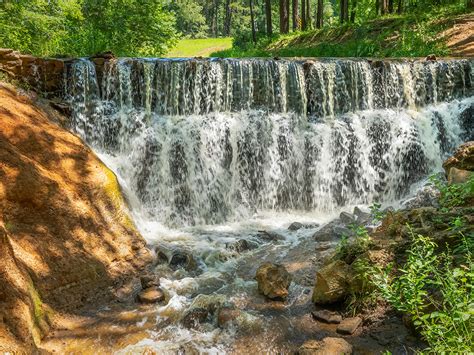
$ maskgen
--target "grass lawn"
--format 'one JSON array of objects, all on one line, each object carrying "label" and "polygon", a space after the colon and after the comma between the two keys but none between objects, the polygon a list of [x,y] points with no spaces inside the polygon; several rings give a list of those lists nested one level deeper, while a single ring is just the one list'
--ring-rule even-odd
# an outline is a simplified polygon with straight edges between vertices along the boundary
[{"label": "grass lawn", "polygon": [[227,37],[225,38],[217,38],[195,39],[184,39],[179,41],[175,47],[171,51],[167,53],[166,57],[172,58],[179,57],[209,57],[210,54],[214,52],[230,49],[232,46],[232,38]]}]

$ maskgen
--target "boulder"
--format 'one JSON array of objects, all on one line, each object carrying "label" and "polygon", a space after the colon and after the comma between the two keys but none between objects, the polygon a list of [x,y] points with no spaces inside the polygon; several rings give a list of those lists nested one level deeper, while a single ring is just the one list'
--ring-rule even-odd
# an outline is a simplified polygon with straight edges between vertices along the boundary
[{"label": "boulder", "polygon": [[443,167],[445,170],[447,177],[449,175],[451,168],[455,168],[461,170],[474,171],[474,141],[470,141],[459,146],[453,156],[448,159],[443,163]]},{"label": "boulder", "polygon": [[271,299],[286,299],[288,295],[288,289],[290,285],[291,281],[291,276],[283,265],[273,264],[268,262],[261,265],[258,269],[256,273],[256,279],[258,283],[258,289],[260,293]]},{"label": "boulder", "polygon": [[459,169],[455,167],[451,167],[448,172],[447,174],[448,184],[459,184],[467,182],[474,175],[474,171],[465,170]]},{"label": "boulder", "polygon": [[327,337],[320,341],[314,340],[307,341],[299,348],[298,353],[300,355],[333,355],[352,354],[352,346],[345,340],[341,338]]},{"label": "boulder", "polygon": [[217,317],[217,321],[218,325],[220,328],[224,328],[228,326],[232,323],[234,323],[241,314],[241,311],[232,307],[222,307],[218,312]]},{"label": "boulder", "polygon": [[140,282],[143,290],[153,287],[157,287],[161,285],[160,284],[158,277],[155,275],[144,275],[140,277]]},{"label": "boulder", "polygon": [[285,239],[285,237],[275,232],[269,231],[258,231],[258,236],[259,238],[265,240],[263,241],[271,242],[283,240]]},{"label": "boulder", "polygon": [[181,268],[185,269],[187,271],[192,271],[196,269],[197,267],[197,263],[193,256],[188,252],[183,250],[177,250],[175,251],[174,251],[169,262],[170,267],[175,270]]},{"label": "boulder", "polygon": [[350,317],[352,318],[347,318],[342,321],[338,326],[336,330],[339,334],[349,335],[353,334],[362,323],[362,319],[359,317]]},{"label": "boulder", "polygon": [[255,243],[249,242],[249,241],[245,239],[241,239],[237,241],[227,245],[226,247],[231,250],[233,250],[238,253],[242,253],[249,250],[253,249],[256,247]]},{"label": "boulder", "polygon": [[158,303],[156,302],[161,302],[165,299],[165,295],[163,291],[160,288],[156,287],[150,287],[146,289],[145,289],[138,294],[138,298],[139,302],[147,304]]},{"label": "boulder", "polygon": [[331,304],[343,300],[348,295],[353,278],[353,273],[351,267],[342,260],[337,260],[325,266],[318,271],[316,275],[316,282],[313,291],[312,299],[315,304]]},{"label": "boulder", "polygon": [[353,213],[356,217],[356,220],[358,224],[365,224],[371,222],[371,213],[367,211],[364,211],[360,208],[356,206],[353,211]]},{"label": "boulder", "polygon": [[304,225],[302,223],[298,222],[293,222],[288,228],[288,230],[293,231],[299,230],[300,229],[304,227]]},{"label": "boulder", "polygon": [[341,323],[342,319],[342,316],[336,312],[332,312],[328,310],[317,310],[319,311],[314,311],[311,313],[314,319],[315,319],[322,322],[330,324],[337,324]]},{"label": "boulder", "polygon": [[199,326],[199,324],[204,323],[207,319],[209,313],[207,309],[203,308],[193,308],[191,309],[185,313],[181,320],[181,323],[184,327],[189,328],[195,328]]},{"label": "boulder", "polygon": [[346,212],[341,212],[339,217],[342,223],[347,226],[348,225],[352,224],[356,222],[356,218],[353,214]]}]

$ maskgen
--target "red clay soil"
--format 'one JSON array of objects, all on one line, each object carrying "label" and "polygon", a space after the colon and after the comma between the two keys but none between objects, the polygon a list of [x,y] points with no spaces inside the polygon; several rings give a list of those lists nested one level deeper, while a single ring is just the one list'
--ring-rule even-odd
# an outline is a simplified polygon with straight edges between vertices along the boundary
[{"label": "red clay soil", "polygon": [[0,351],[32,352],[58,319],[65,314],[73,314],[83,307],[122,297],[131,291],[136,283],[134,276],[150,261],[151,256],[130,218],[115,176],[80,139],[53,121],[57,116],[45,108],[41,108],[33,99],[20,94],[12,87],[0,83]]}]

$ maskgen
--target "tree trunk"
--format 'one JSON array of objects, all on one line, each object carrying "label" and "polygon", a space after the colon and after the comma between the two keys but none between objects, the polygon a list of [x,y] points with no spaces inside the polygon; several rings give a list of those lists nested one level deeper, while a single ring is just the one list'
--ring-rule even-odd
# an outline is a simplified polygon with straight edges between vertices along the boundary
[{"label": "tree trunk", "polygon": [[380,12],[380,4],[381,0],[375,0],[375,15],[378,16]]},{"label": "tree trunk", "polygon": [[345,4],[346,0],[340,0],[340,23],[342,24],[344,23],[345,15],[344,13],[345,9]]},{"label": "tree trunk", "polygon": [[394,4],[393,0],[388,0],[388,11],[389,13],[393,13],[394,8]]},{"label": "tree trunk", "polygon": [[322,28],[323,26],[323,17],[324,1],[322,0],[318,0],[317,14],[316,19],[316,27],[318,28]]},{"label": "tree trunk", "polygon": [[266,28],[267,36],[271,37],[273,32],[272,29],[272,15],[271,0],[265,0],[265,4],[266,22]]},{"label": "tree trunk", "polygon": [[249,0],[250,10],[251,20],[252,38],[253,41],[255,45],[257,41],[256,35],[255,22],[254,15],[253,0]]},{"label": "tree trunk", "polygon": [[474,0],[467,0],[467,4],[466,6],[468,10],[474,10]]},{"label": "tree trunk", "polygon": [[381,0],[381,14],[383,15],[387,14],[388,10],[388,0]]},{"label": "tree trunk", "polygon": [[310,0],[307,0],[306,9],[306,25],[308,29],[311,29],[312,25],[311,16],[310,4]]},{"label": "tree trunk", "polygon": [[299,5],[298,0],[292,0],[292,19],[293,31],[297,31],[299,28],[299,19],[298,15]]},{"label": "tree trunk", "polygon": [[403,12],[403,0],[398,0],[398,2],[397,13],[400,14]]},{"label": "tree trunk", "polygon": [[280,14],[280,33],[285,34],[289,33],[289,0],[280,0],[279,12]]},{"label": "tree trunk", "polygon": [[357,4],[357,0],[353,0],[352,5],[350,20],[352,24],[353,23],[355,22],[356,12]]},{"label": "tree trunk", "polygon": [[302,0],[301,3],[301,16],[302,30],[306,30],[307,29],[306,12],[306,0]]},{"label": "tree trunk", "polygon": [[231,0],[226,0],[225,7],[225,18],[224,31],[226,36],[229,36],[231,32],[232,10],[231,12]]}]

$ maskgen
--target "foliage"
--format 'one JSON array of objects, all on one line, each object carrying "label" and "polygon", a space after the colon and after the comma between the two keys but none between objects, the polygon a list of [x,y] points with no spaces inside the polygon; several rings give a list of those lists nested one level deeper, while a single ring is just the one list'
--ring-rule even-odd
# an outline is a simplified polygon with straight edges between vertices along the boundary
[{"label": "foliage", "polygon": [[448,184],[445,180],[441,180],[437,175],[430,176],[430,180],[436,187],[440,192],[440,197],[439,201],[440,205],[443,210],[448,210],[451,208],[464,205],[468,201],[474,197],[474,174],[472,174],[470,178],[467,182],[459,184]]},{"label": "foliage", "polygon": [[281,57],[422,57],[432,54],[439,56],[445,56],[450,53],[442,39],[441,33],[453,24],[454,20],[462,11],[458,6],[436,7],[430,11],[388,15],[380,18],[375,18],[369,15],[352,23],[339,24],[337,21],[329,22],[321,29],[312,30],[305,32],[294,32],[287,35],[281,35],[275,38],[270,42],[259,42],[253,48],[249,42],[246,47],[239,44],[229,51],[214,53],[213,56],[220,57],[230,56],[241,57],[261,56],[270,57],[276,56]]},{"label": "foliage", "polygon": [[393,265],[384,269],[374,267],[370,277],[371,281],[381,294],[394,308],[411,316],[415,325],[419,330],[430,346],[429,351],[436,353],[468,353],[473,351],[474,337],[474,265],[472,261],[472,255],[468,252],[465,258],[465,262],[459,266],[454,263],[452,254],[448,251],[441,253],[436,252],[437,245],[428,237],[420,235],[412,235],[412,244],[407,253],[407,260],[403,267],[394,272]]},{"label": "foliage", "polygon": [[174,42],[176,37],[175,22],[174,15],[164,7],[164,0],[29,0],[3,0],[0,4],[0,47],[14,48],[23,52],[41,56],[71,55],[78,56],[90,55],[103,51],[110,50],[119,55],[159,55],[165,53]]},{"label": "foliage", "polygon": [[209,27],[203,14],[203,6],[196,1],[184,0],[175,0],[171,5],[171,9],[175,12],[177,28],[185,37],[194,38],[206,38],[209,28]]}]

